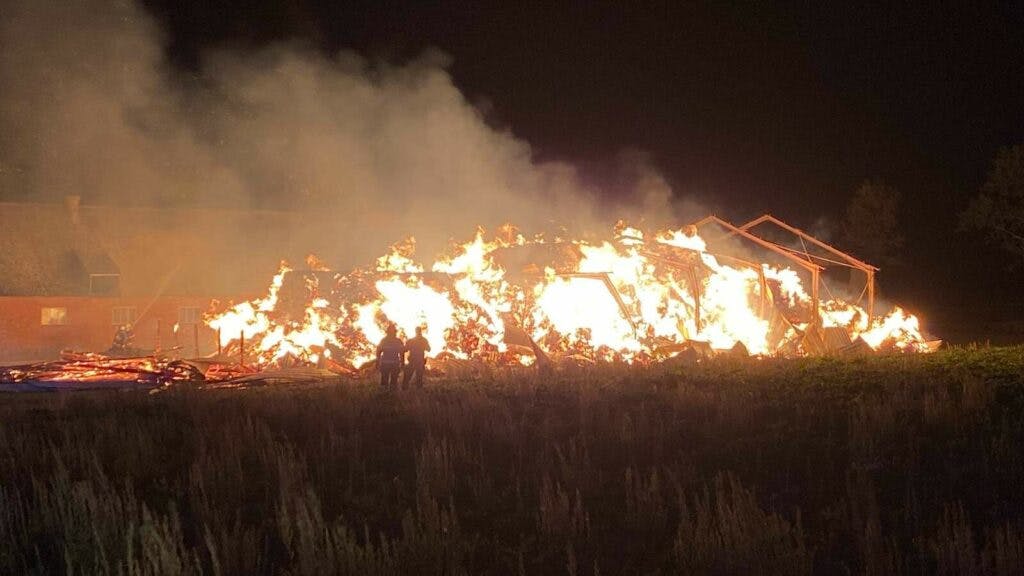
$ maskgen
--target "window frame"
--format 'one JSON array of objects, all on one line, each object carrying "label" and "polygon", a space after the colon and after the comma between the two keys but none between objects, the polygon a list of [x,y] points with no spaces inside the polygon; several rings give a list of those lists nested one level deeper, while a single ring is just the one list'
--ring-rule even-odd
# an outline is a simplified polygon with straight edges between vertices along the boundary
[{"label": "window frame", "polygon": [[[40,326],[65,326],[70,324],[68,316],[68,311],[66,306],[42,306],[40,309]],[[56,316],[52,314],[47,314],[47,311],[63,311],[58,315],[61,321],[57,322],[50,321]]]},{"label": "window frame", "polygon": [[[137,306],[113,306],[111,309],[111,326],[119,326],[126,325],[130,326],[134,325],[137,319]],[[128,315],[128,321],[118,321],[118,317],[117,315],[119,311],[130,311]]]}]

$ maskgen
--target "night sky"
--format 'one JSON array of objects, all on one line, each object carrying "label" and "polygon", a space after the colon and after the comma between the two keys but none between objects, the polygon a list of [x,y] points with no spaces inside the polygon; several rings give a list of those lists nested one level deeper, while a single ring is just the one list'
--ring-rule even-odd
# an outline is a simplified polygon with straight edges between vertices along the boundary
[{"label": "night sky", "polygon": [[202,50],[219,46],[261,46],[280,40],[299,40],[327,52],[351,48],[374,59],[403,62],[434,46],[452,56],[451,70],[460,88],[499,124],[532,144],[541,159],[556,158],[584,165],[599,179],[602,167],[626,148],[649,152],[677,190],[707,196],[740,213],[744,204],[761,204],[800,219],[834,211],[864,178],[881,178],[903,190],[909,201],[937,197],[948,210],[980,182],[997,147],[1024,141],[1024,7],[1018,5],[940,9],[926,7],[867,12],[857,8],[744,9],[588,3],[587,8],[420,8],[388,3],[276,2],[166,3],[151,0],[147,5],[169,29],[168,57],[183,70],[196,66]]}]

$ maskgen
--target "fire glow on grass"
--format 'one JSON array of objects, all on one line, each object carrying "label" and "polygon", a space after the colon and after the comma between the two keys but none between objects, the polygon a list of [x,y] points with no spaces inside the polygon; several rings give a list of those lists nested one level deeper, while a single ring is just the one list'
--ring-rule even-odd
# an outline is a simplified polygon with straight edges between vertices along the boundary
[{"label": "fire glow on grass", "polygon": [[[393,247],[390,253],[378,259],[375,267],[334,275],[332,286],[323,287],[319,276],[307,277],[302,310],[282,310],[280,292],[290,269],[284,264],[272,281],[267,295],[206,316],[207,325],[219,331],[222,347],[238,346],[243,336],[251,362],[268,366],[288,357],[315,363],[325,356],[339,364],[357,368],[373,358],[373,350],[390,322],[407,338],[420,326],[431,346],[429,357],[447,356],[462,359],[481,356],[493,361],[529,365],[535,362],[534,345],[550,355],[577,355],[594,360],[637,362],[670,356],[688,341],[706,342],[711,349],[728,350],[741,343],[752,355],[803,355],[802,335],[817,326],[842,328],[853,340],[860,338],[870,347],[923,352],[928,350],[917,318],[896,307],[885,316],[870,319],[862,307],[836,299],[821,302],[818,322],[814,319],[812,301],[794,270],[787,268],[730,266],[706,251],[706,244],[693,230],[659,232],[648,242],[639,230],[621,227],[614,242],[528,240],[506,227],[502,236],[488,241],[482,231],[426,268],[415,261],[412,239]],[[495,257],[499,252],[538,247],[559,251],[564,262],[527,265],[524,270],[505,270]],[[326,270],[312,259],[311,269]]]}]

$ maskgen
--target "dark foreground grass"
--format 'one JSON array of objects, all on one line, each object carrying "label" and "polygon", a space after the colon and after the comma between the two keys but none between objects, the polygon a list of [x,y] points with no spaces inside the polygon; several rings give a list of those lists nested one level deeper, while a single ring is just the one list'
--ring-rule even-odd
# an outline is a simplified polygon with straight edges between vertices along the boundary
[{"label": "dark foreground grass", "polygon": [[697,574],[1020,574],[1024,565],[1024,348],[949,350],[935,355],[848,360],[720,361],[699,366],[650,369],[607,367],[542,379],[530,374],[498,374],[483,381],[438,383],[426,390],[386,395],[369,384],[244,391],[0,396],[0,574],[607,574],[674,573]]}]

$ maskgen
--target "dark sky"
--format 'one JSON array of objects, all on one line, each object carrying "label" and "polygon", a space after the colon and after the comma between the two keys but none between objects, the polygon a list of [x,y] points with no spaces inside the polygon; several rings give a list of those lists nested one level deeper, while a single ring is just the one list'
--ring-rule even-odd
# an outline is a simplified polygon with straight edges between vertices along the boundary
[{"label": "dark sky", "polygon": [[352,48],[372,58],[402,62],[434,46],[452,55],[451,71],[461,89],[491,115],[493,121],[533,144],[541,158],[557,158],[583,164],[594,178],[625,148],[649,152],[677,190],[706,196],[739,213],[772,209],[798,219],[833,213],[864,178],[881,178],[902,189],[910,201],[928,199],[944,210],[954,210],[982,178],[996,148],[1024,140],[1024,7],[1018,4],[940,8],[925,6],[869,11],[826,4],[791,9],[589,3],[584,7],[468,8],[463,6],[303,1],[187,2],[148,0],[149,7],[169,29],[169,57],[182,68],[195,66],[203,49],[219,46],[259,46],[285,39],[300,39],[326,52]]}]

